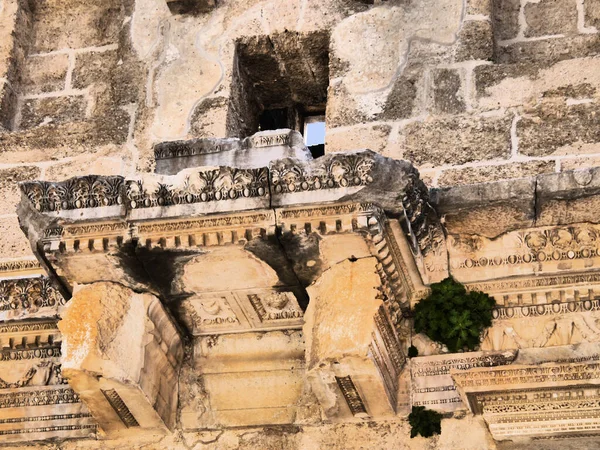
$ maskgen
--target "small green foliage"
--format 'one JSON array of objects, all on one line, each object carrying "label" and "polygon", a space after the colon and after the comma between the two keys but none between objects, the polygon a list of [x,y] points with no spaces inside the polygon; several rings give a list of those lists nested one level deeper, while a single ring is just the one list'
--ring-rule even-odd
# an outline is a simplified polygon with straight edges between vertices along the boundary
[{"label": "small green foliage", "polygon": [[487,294],[475,291],[467,292],[463,285],[452,278],[447,278],[441,282],[431,285],[431,294],[415,306],[414,325],[416,333],[424,333],[433,340],[446,345],[451,353],[463,350],[474,350],[479,345],[481,333],[492,324],[492,311],[496,304],[495,300]]},{"label": "small green foliage", "polygon": [[441,434],[441,424],[442,414],[435,411],[426,409],[424,406],[413,406],[411,412],[408,417],[411,428],[411,439],[420,434],[422,437],[430,437],[436,434]]},{"label": "small green foliage", "polygon": [[418,349],[413,345],[411,345],[408,349],[408,357],[411,358],[418,356]]}]

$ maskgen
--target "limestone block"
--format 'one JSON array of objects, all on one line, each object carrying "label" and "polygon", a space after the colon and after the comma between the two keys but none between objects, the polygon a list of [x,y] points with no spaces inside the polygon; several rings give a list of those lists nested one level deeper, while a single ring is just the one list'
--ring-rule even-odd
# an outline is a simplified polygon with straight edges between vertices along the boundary
[{"label": "limestone block", "polygon": [[525,110],[522,118],[517,125],[517,134],[519,138],[519,149],[523,154],[531,156],[544,156],[555,153],[560,154],[563,148],[569,152],[571,145],[577,143],[596,143],[600,141],[600,134],[599,130],[600,117],[597,106],[593,103],[578,104],[567,106],[564,101],[552,101],[542,102],[537,106]]},{"label": "limestone block", "polygon": [[[335,421],[362,419],[369,417],[388,417],[394,415],[397,407],[398,379],[403,360],[395,334],[389,325],[385,325],[387,318],[379,316],[383,301],[379,299],[378,288],[382,282],[376,272],[376,260],[370,256],[354,261],[345,260],[331,267],[307,290],[311,299],[305,317],[304,331],[306,343],[307,376],[326,416]],[[378,335],[383,335],[380,341]]]},{"label": "limestone block", "polygon": [[196,139],[188,141],[175,141],[162,143],[155,146],[154,152],[157,163],[156,173],[161,174],[173,175],[186,168],[206,166],[227,166],[247,169],[264,167],[268,166],[271,161],[286,158],[294,158],[300,160],[309,160],[313,158],[304,143],[302,136],[296,131],[282,129],[259,132],[249,138],[241,139]]},{"label": "limestone block", "polygon": [[254,333],[224,334],[217,336],[206,336],[196,340],[194,344],[194,359],[193,368],[186,368],[182,376],[191,381],[182,385],[181,397],[181,419],[184,430],[202,427],[239,426],[293,423],[297,410],[300,405],[305,382],[304,373],[304,341],[302,332],[289,330]]},{"label": "limestone block", "polygon": [[400,132],[405,138],[405,148],[404,157],[419,166],[427,164],[434,166],[446,164],[462,164],[473,161],[508,157],[510,153],[510,130],[512,118],[510,115],[495,117],[458,116],[447,118],[439,118],[409,124]]},{"label": "limestone block", "polygon": [[64,54],[54,54],[27,57],[22,83],[23,92],[27,94],[37,94],[46,92],[59,91],[66,88],[66,77],[69,64],[69,55]]},{"label": "limestone block", "polygon": [[0,170],[0,193],[2,200],[2,207],[6,213],[14,213],[21,194],[18,191],[18,183],[40,177],[41,171],[38,167],[32,166],[22,166],[8,169],[4,169]]},{"label": "limestone block", "polygon": [[451,370],[466,370],[477,367],[490,367],[511,364],[517,355],[517,351],[507,351],[502,353],[498,352],[471,352],[460,354],[446,354],[411,358],[409,364],[411,375],[411,398],[413,406],[421,406],[441,412],[452,412],[467,409],[468,405],[464,405],[457,392],[451,374]]},{"label": "limestone block", "polygon": [[444,114],[455,114],[463,112],[466,107],[464,101],[464,95],[462,91],[462,86],[460,72],[454,69],[438,69],[433,72],[433,85],[434,107],[436,112]]},{"label": "limestone block", "polygon": [[327,152],[335,152],[344,151],[351,148],[369,148],[378,153],[383,153],[388,144],[388,140],[391,130],[390,125],[371,125],[365,126],[357,125],[353,127],[345,127],[338,129],[328,129],[326,135],[326,146]]},{"label": "limestone block", "polygon": [[585,10],[585,25],[588,27],[592,27],[600,28],[600,5],[595,2],[591,2],[587,1],[584,6]]},{"label": "limestone block", "polygon": [[468,168],[444,170],[438,179],[438,186],[442,187],[447,186],[455,186],[509,180],[515,178],[526,178],[533,177],[539,174],[554,173],[556,164],[554,161],[532,161],[528,162]]},{"label": "limestone block", "polygon": [[92,5],[80,0],[61,2],[48,0],[36,5],[33,28],[35,39],[33,45],[36,53],[46,52],[68,48],[78,48],[100,46],[116,42],[119,30],[123,20],[119,3],[114,0]]},{"label": "limestone block", "polygon": [[600,52],[599,48],[600,36],[597,34],[581,34],[562,38],[536,40],[521,42],[499,47],[496,53],[496,61],[503,64],[507,64],[521,62],[535,62],[547,64],[552,64],[562,60],[596,55]]},{"label": "limestone block", "polygon": [[495,38],[499,40],[506,40],[516,38],[519,28],[519,15],[521,4],[520,0],[510,0],[498,1],[492,0],[492,14]]},{"label": "limestone block", "polygon": [[[505,232],[528,226],[532,226],[535,215],[535,181],[531,179],[502,181],[469,186],[459,186],[442,189],[433,189],[432,194],[432,200],[439,215],[443,217],[445,227],[450,234],[477,234],[493,238]],[[494,221],[490,222],[489,217],[494,217]]]},{"label": "limestone block", "polygon": [[487,20],[471,20],[464,23],[462,28],[458,35],[458,41],[456,45],[456,49],[454,58],[456,62],[472,60],[478,60],[489,61],[493,59],[494,53],[494,46],[493,27],[491,22]]},{"label": "limestone block", "polygon": [[536,223],[540,225],[564,225],[572,223],[580,223],[584,222],[597,223],[597,218],[592,212],[596,210],[598,200],[597,195],[600,190],[600,168],[585,168],[580,170],[567,171],[557,174],[548,174],[538,177],[536,188],[536,214],[538,218]]},{"label": "limestone block", "polygon": [[570,0],[542,0],[539,2],[525,5],[524,10],[525,19],[527,26],[524,33],[526,37],[533,37],[558,34],[573,34],[577,33],[577,10],[576,3]]},{"label": "limestone block", "polygon": [[86,118],[87,102],[86,98],[81,95],[30,99],[25,101],[21,113],[21,119],[18,127],[24,130],[49,123],[59,124],[67,122],[82,121]]},{"label": "limestone block", "polygon": [[111,77],[118,68],[118,64],[119,58],[117,52],[113,50],[108,50],[110,51],[77,53],[75,57],[75,64],[72,75],[72,86],[76,89],[84,89],[95,83],[106,83],[111,81]]},{"label": "limestone block", "polygon": [[59,325],[62,336],[62,364],[63,374],[90,410],[104,432],[110,436],[129,434],[134,435],[145,429],[160,430],[174,427],[177,404],[177,382],[179,369],[183,354],[181,340],[176,329],[157,298],[149,294],[138,294],[120,285],[113,283],[96,283],[77,287]]}]

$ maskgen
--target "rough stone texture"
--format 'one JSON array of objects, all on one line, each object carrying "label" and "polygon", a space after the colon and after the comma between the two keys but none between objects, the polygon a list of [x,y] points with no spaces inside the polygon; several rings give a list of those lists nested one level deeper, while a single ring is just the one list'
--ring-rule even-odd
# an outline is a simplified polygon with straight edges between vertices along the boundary
[{"label": "rough stone texture", "polygon": [[118,69],[118,55],[116,51],[106,51],[104,52],[93,52],[78,54],[75,57],[75,65],[73,69],[72,80],[72,86],[76,89],[84,89],[93,84],[99,82],[106,83],[106,81],[111,79],[113,72]]},{"label": "rough stone texture", "polygon": [[344,129],[340,130],[333,129],[328,131],[325,137],[328,151],[333,152],[347,150],[347,142],[353,142],[356,148],[369,148],[379,153],[385,153],[385,149],[388,143],[388,139],[391,131],[391,126],[387,125],[368,125],[363,127],[356,127],[349,130]]},{"label": "rough stone texture", "polygon": [[517,36],[519,29],[519,15],[521,4],[521,0],[491,0],[492,6],[492,12],[494,35],[497,40],[507,40],[515,38]]},{"label": "rough stone texture", "polygon": [[510,153],[510,134],[511,118],[509,114],[499,117],[488,117],[482,118],[467,116],[445,119],[436,119],[407,125],[403,132],[405,139],[405,148],[404,157],[421,166],[427,164],[434,166],[446,164],[462,164],[473,161],[507,157]]},{"label": "rough stone texture", "polygon": [[571,36],[521,42],[499,47],[496,52],[495,62],[509,64],[521,62],[536,62],[542,64],[552,64],[559,61],[590,56],[597,56],[600,52],[600,34],[583,34],[581,35]]},{"label": "rough stone texture", "polygon": [[524,154],[534,156],[541,156],[561,153],[561,149],[566,149],[566,155],[573,144],[580,144],[596,143],[600,141],[600,133],[599,129],[600,117],[597,106],[593,103],[567,106],[561,101],[547,101],[540,104],[523,112],[522,118],[517,125],[517,133],[519,137],[519,149]]},{"label": "rough stone texture", "polygon": [[[0,218],[0,232],[3,237],[1,246],[0,247],[2,258],[9,259],[17,259],[25,257],[32,257],[32,251],[29,244],[19,227],[18,218],[15,216]],[[7,213],[11,214],[15,212],[16,208],[7,205]]]},{"label": "rough stone texture", "polygon": [[464,102],[464,97],[461,88],[462,86],[460,73],[458,71],[449,69],[441,69],[434,72],[433,76],[434,88],[434,105],[436,112],[443,114],[457,114],[465,111],[466,106]]},{"label": "rough stone texture", "polygon": [[[118,174],[144,182],[150,197],[165,189],[210,191],[212,171],[234,165],[229,192],[239,192],[235,204],[224,201],[188,204],[188,196],[176,196],[178,204],[135,209],[135,227],[114,219],[131,205],[62,211],[46,219],[65,229],[49,228],[43,244],[55,248],[54,260],[36,247],[44,265],[70,261],[56,277],[67,301],[76,282],[111,280],[128,295],[103,295],[111,325],[97,316],[88,324],[121,328],[116,343],[123,354],[141,348],[137,327],[143,315],[124,312],[132,297],[159,295],[187,338],[186,359],[181,375],[177,430],[164,436],[146,436],[142,428],[132,427],[136,448],[237,449],[391,448],[429,450],[597,447],[597,440],[584,439],[494,443],[484,420],[463,410],[443,420],[441,437],[410,439],[406,415],[415,396],[409,370],[382,387],[382,368],[405,364],[402,355],[414,337],[403,306],[395,304],[393,333],[398,333],[400,360],[374,363],[385,328],[374,327],[372,312],[399,292],[397,302],[412,305],[426,294],[427,284],[450,274],[496,296],[501,318],[486,337],[485,348],[545,345],[556,358],[580,356],[577,350],[556,352],[557,343],[598,342],[597,317],[589,312],[583,323],[578,311],[597,301],[598,173],[600,142],[597,105],[600,88],[600,9],[593,0],[420,0],[272,0],[235,2],[142,0],[91,3],[78,0],[30,2],[22,0],[0,0],[0,166],[3,245],[0,249],[0,305],[6,317],[27,317],[26,301],[40,301],[36,289],[7,293],[18,303],[6,303],[5,278],[15,278],[19,288],[32,273],[21,260],[32,255],[13,214],[17,198],[15,183],[23,179],[67,180],[73,176]],[[256,145],[242,139],[257,131],[262,108],[288,108],[287,126],[302,132],[302,115],[326,113],[326,156],[311,162],[299,134],[293,133],[294,147],[272,145],[281,131],[264,131]],[[132,440],[63,440],[94,435],[95,429],[32,433],[53,449],[132,448]],[[296,157],[283,163],[277,179],[264,180],[265,196],[258,201],[235,189],[247,182],[243,168],[269,167],[273,158]],[[333,377],[350,375],[368,410],[390,420],[372,421],[356,418]],[[11,334],[0,324],[4,356],[49,342],[46,336]],[[422,179],[439,187],[430,198],[444,224],[432,227],[426,192],[409,165],[380,157],[405,158],[426,171]],[[1,444],[33,436],[3,431],[46,425],[47,421],[0,423]],[[30,362],[0,362],[0,381],[18,383]],[[88,414],[82,403],[49,406],[40,416],[68,410]],[[376,171],[371,181],[358,148],[370,148]],[[81,199],[105,198],[107,186],[95,184]],[[322,349],[324,356],[306,373],[305,344],[310,357]],[[216,148],[216,138],[239,137],[238,146]],[[333,189],[314,188],[316,175],[334,183]],[[192,154],[155,159],[155,152],[164,150]],[[0,420],[17,417],[14,408],[0,408]],[[440,351],[438,344],[429,341],[418,347],[434,354]],[[41,369],[32,385],[0,391],[40,388]],[[542,314],[532,319],[508,319],[508,314]],[[156,342],[157,334],[144,330],[145,343]],[[404,194],[409,183],[417,187],[414,198]],[[150,393],[165,388],[148,384],[140,388]],[[81,417],[75,423],[94,424],[94,417]],[[391,214],[383,221],[377,204]],[[198,165],[212,166],[199,176]],[[162,375],[161,366],[146,371]],[[305,311],[307,332],[301,331]],[[346,152],[347,159],[329,153]]]},{"label": "rough stone texture", "polygon": [[492,60],[494,53],[493,28],[491,22],[485,20],[481,21],[466,21],[458,36],[458,42],[455,55],[455,60],[459,62],[471,60]]},{"label": "rough stone texture", "polygon": [[506,180],[513,178],[524,178],[533,176],[543,173],[550,173],[555,171],[555,163],[551,161],[534,161],[525,163],[513,163],[494,166],[474,167],[469,168],[445,170],[440,176],[438,182],[438,186],[450,186],[466,184],[473,184],[494,181]]},{"label": "rough stone texture", "polygon": [[50,123],[58,124],[79,121],[84,121],[87,107],[87,101],[85,97],[81,95],[76,96],[43,98],[26,100],[22,108],[21,117],[19,128],[26,130],[32,128]]},{"label": "rough stone texture", "polygon": [[534,37],[557,34],[573,34],[577,32],[577,12],[576,1],[572,0],[542,0],[536,3],[527,3],[524,8],[524,13],[527,26],[525,33],[525,37]]},{"label": "rough stone texture", "polygon": [[[20,194],[17,183],[40,177],[41,171],[38,167],[28,166],[22,166],[20,167],[0,170],[0,194],[7,205],[16,205],[20,199]],[[3,213],[9,213],[8,211]],[[11,213],[15,211],[10,211]]]},{"label": "rough stone texture", "polygon": [[585,25],[589,27],[593,27],[600,28],[600,5],[596,2],[588,0],[584,2],[585,16]]},{"label": "rough stone texture", "polygon": [[65,88],[66,78],[69,62],[69,56],[66,54],[52,54],[45,56],[34,56],[27,58],[23,75],[22,88],[26,94],[37,94],[45,92],[59,91]]},{"label": "rough stone texture", "polygon": [[68,48],[79,48],[105,45],[116,41],[119,33],[121,9],[120,3],[112,0],[98,4],[90,5],[86,2],[79,0],[64,2],[59,2],[55,0],[46,0],[36,3],[34,11],[34,48],[39,52],[46,52]]}]

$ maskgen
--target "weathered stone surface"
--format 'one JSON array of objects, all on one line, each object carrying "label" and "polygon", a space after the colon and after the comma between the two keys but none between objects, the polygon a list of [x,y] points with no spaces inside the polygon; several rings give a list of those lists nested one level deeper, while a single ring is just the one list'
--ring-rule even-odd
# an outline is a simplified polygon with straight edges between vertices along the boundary
[{"label": "weathered stone surface", "polygon": [[54,0],[46,0],[36,5],[33,25],[35,38],[33,46],[37,52],[46,52],[68,48],[80,48],[106,45],[115,42],[123,19],[119,3],[114,1],[103,2],[102,4],[90,5],[79,0],[64,2],[58,2]]},{"label": "weathered stone surface", "polygon": [[405,138],[405,148],[404,157],[421,166],[425,164],[437,165],[448,164],[462,164],[472,161],[506,157],[510,154],[510,136],[511,116],[507,114],[499,117],[482,117],[460,116],[453,118],[435,119],[407,125],[403,131]]},{"label": "weathered stone surface", "polygon": [[526,37],[534,37],[557,34],[573,34],[577,32],[577,10],[576,3],[570,0],[542,0],[536,3],[527,3],[524,8],[524,13],[527,26],[524,33]]},{"label": "weathered stone surface", "polygon": [[[16,217],[10,217],[0,218],[0,232],[3,237],[0,248],[3,258],[12,258],[16,259],[26,257],[32,257],[32,252],[30,246],[19,227],[18,219]],[[12,213],[14,211],[11,206],[7,206],[7,213]]]},{"label": "weathered stone surface", "polygon": [[580,223],[587,222],[596,223],[599,221],[594,214],[598,204],[597,195],[600,191],[600,169],[588,168],[554,174],[549,174],[537,177],[536,194],[536,212],[537,218],[536,223],[540,225],[561,225],[571,223]]},{"label": "weathered stone surface", "polygon": [[50,123],[58,124],[77,121],[83,121],[86,117],[87,101],[85,97],[81,95],[70,96],[29,99],[24,102],[21,113],[21,120],[18,128],[25,130]]},{"label": "weathered stone surface", "polygon": [[454,186],[458,185],[490,182],[518,178],[532,177],[539,174],[554,172],[556,164],[552,161],[530,161],[532,162],[515,163],[458,169],[450,169],[443,171],[438,180],[438,186]]},{"label": "weathered stone surface", "polygon": [[93,84],[100,82],[104,83],[111,81],[113,72],[118,70],[118,55],[116,51],[112,50],[113,51],[77,53],[75,57],[75,65],[73,69],[72,80],[72,86],[76,89],[84,89]]},{"label": "weathered stone surface", "polygon": [[584,21],[586,26],[600,28],[600,6],[597,2],[589,1],[584,2],[585,17]]},{"label": "weathered stone surface", "polygon": [[174,426],[177,406],[177,376],[183,355],[180,337],[157,298],[149,294],[138,294],[120,285],[111,283],[98,283],[79,287],[75,292],[59,324],[63,340],[62,372],[76,392],[80,395],[105,433],[115,436],[125,433],[137,433],[143,429],[160,429]]},{"label": "weathered stone surface", "polygon": [[[20,194],[18,188],[18,183],[20,182],[27,181],[33,178],[39,178],[41,171],[38,167],[28,166],[23,166],[16,168],[4,169],[0,170],[0,194],[7,205],[11,205],[12,206],[17,204],[20,198]],[[11,213],[15,211],[4,211]]]},{"label": "weathered stone surface", "polygon": [[492,6],[493,0],[469,0],[467,3],[467,14],[474,15],[480,15],[491,16],[492,10]]},{"label": "weathered stone surface", "polygon": [[600,61],[596,58],[579,58],[581,59],[561,61],[551,65],[543,66],[531,62],[512,64],[481,65],[474,69],[474,79],[477,95],[477,102],[480,108],[489,109],[535,104],[542,98],[554,98],[558,101],[584,100],[593,98],[600,85]]},{"label": "weathered stone surface", "polygon": [[378,153],[383,153],[388,144],[388,140],[391,132],[391,126],[387,125],[369,125],[365,126],[357,126],[350,129],[345,128],[338,130],[335,129],[327,130],[326,139],[326,147],[328,152],[335,152],[344,151],[352,149],[364,148],[368,148]]},{"label": "weathered stone surface", "polygon": [[0,83],[0,133],[6,130],[10,130],[12,128],[15,114],[17,109],[17,95],[6,80]]},{"label": "weathered stone surface", "polygon": [[560,153],[561,148],[566,148],[577,143],[595,143],[600,141],[600,115],[596,104],[592,103],[577,104],[568,106],[561,101],[548,100],[536,106],[523,111],[522,118],[517,125],[517,135],[519,139],[519,151],[525,155],[534,156],[543,156],[555,153]]},{"label": "weathered stone surface", "polygon": [[[522,227],[532,226],[535,216],[535,180],[529,179],[521,179],[469,186],[460,186],[449,188],[432,190],[432,200],[438,213],[444,220],[445,226],[449,233],[464,234],[478,234],[492,238],[502,233]],[[489,217],[495,217],[494,221],[490,222]]]},{"label": "weathered stone surface", "polygon": [[455,55],[455,60],[459,62],[471,60],[492,60],[494,53],[494,38],[492,25],[491,21],[483,20],[481,21],[466,21],[463,25],[463,27],[458,35],[458,42]]},{"label": "weathered stone surface", "polygon": [[508,0],[500,1],[492,0],[492,12],[494,35],[497,40],[507,40],[515,38],[517,36],[519,29],[519,15],[521,4],[520,0]]},{"label": "weathered stone surface", "polygon": [[459,71],[450,69],[438,69],[433,74],[433,80],[434,86],[433,90],[434,100],[434,107],[437,112],[443,114],[457,114],[465,111],[466,107],[462,90],[461,76]]},{"label": "weathered stone surface", "polygon": [[392,89],[387,98],[383,111],[377,117],[382,120],[395,120],[408,118],[412,116],[417,102],[417,96],[420,82],[422,82],[423,72],[422,68],[415,67],[415,68],[408,67],[403,72],[394,82]]},{"label": "weathered stone surface", "polygon": [[40,56],[31,56],[27,58],[23,74],[22,88],[25,94],[36,94],[63,90],[66,86],[66,77],[69,64],[69,55],[62,53],[54,54]]},{"label": "weathered stone surface", "polygon": [[552,64],[559,61],[571,59],[598,55],[600,52],[600,34],[582,34],[560,38],[556,38],[521,42],[499,47],[496,52],[496,62],[509,64],[528,61],[543,64]]}]

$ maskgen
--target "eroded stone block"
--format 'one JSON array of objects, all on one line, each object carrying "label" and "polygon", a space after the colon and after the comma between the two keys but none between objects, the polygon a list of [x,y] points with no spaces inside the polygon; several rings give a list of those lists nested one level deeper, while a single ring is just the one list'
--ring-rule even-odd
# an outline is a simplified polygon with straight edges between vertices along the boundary
[{"label": "eroded stone block", "polygon": [[76,290],[59,324],[63,339],[63,374],[89,409],[103,431],[110,436],[130,433],[134,435],[144,429],[161,430],[175,426],[178,388],[177,384],[179,368],[183,357],[183,350],[179,334],[157,298],[149,294],[138,294],[120,285],[113,283],[95,283],[90,285],[81,286]]},{"label": "eroded stone block", "polygon": [[[308,289],[311,300],[305,316],[304,332],[306,340],[306,357],[308,378],[326,416],[332,420],[341,421],[374,417],[388,417],[394,415],[397,407],[398,379],[404,360],[397,338],[382,309],[383,303],[378,294],[381,281],[377,273],[376,259],[371,257],[352,261],[346,260],[331,267]],[[385,335],[378,339],[377,333]]]}]

